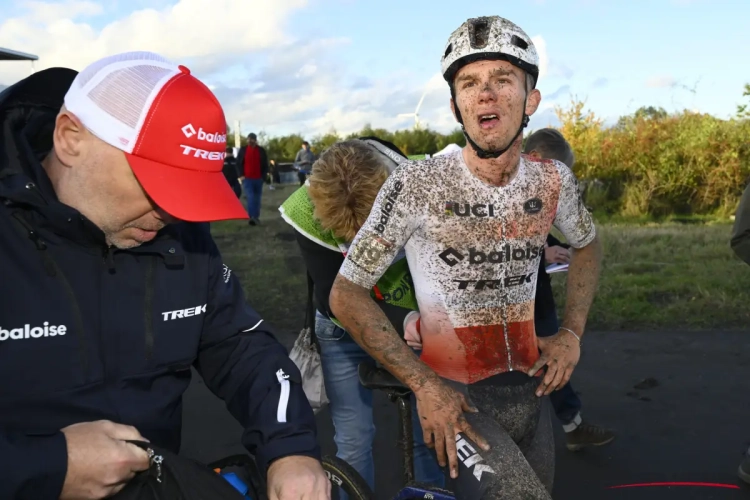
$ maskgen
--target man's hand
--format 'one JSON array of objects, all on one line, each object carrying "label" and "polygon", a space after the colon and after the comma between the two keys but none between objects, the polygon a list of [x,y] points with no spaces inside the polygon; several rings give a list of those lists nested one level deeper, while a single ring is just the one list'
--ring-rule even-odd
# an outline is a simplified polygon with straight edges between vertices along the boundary
[{"label": "man's hand", "polygon": [[484,450],[489,450],[489,445],[468,423],[462,413],[467,412],[478,412],[476,408],[471,407],[464,396],[443,382],[439,379],[432,379],[414,393],[416,398],[418,412],[426,445],[435,449],[440,467],[446,467],[446,454],[451,476],[454,480],[458,474],[458,469],[456,443],[456,435],[461,431]]},{"label": "man's hand", "polygon": [[319,461],[305,456],[289,456],[274,461],[268,469],[267,478],[269,500],[331,500],[331,484]]},{"label": "man's hand", "polygon": [[416,311],[411,311],[404,320],[404,338],[408,346],[418,350],[422,350],[421,335],[419,330],[420,324],[420,313]]},{"label": "man's hand", "polygon": [[527,374],[533,377],[544,365],[548,367],[545,375],[536,393],[539,398],[563,387],[569,380],[580,358],[580,345],[577,339],[565,329],[550,337],[538,337],[538,343],[541,354],[539,359]]},{"label": "man's hand", "polygon": [[68,462],[67,472],[60,500],[89,500],[106,498],[118,493],[137,472],[149,469],[149,458],[146,452],[140,448],[124,441],[129,440],[146,441],[135,428],[106,421],[97,421],[75,424],[62,429],[67,444]]},{"label": "man's hand", "polygon": [[564,247],[558,246],[545,247],[545,260],[546,264],[560,263],[565,264],[570,263],[570,251]]}]

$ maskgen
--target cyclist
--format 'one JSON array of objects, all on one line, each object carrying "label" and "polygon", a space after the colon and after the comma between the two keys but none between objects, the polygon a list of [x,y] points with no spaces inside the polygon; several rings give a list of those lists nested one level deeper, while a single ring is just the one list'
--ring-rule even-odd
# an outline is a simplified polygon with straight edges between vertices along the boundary
[{"label": "cyclist", "polygon": [[[442,55],[442,72],[451,89],[451,108],[469,143],[460,152],[416,162],[406,161],[384,182],[368,218],[353,241],[330,295],[331,311],[360,345],[414,392],[426,442],[433,447],[441,466],[449,466],[450,486],[460,498],[550,498],[554,467],[554,446],[548,412],[542,411],[543,396],[565,386],[580,356],[580,341],[598,278],[600,250],[592,218],[581,202],[574,174],[563,163],[553,160],[536,160],[521,155],[522,132],[542,99],[537,89],[538,55],[527,33],[508,20],[495,16],[469,19],[451,35]],[[559,333],[547,338],[537,338],[534,331],[533,308],[537,269],[551,225],[557,226],[573,249],[569,272],[566,310]],[[422,356],[418,357],[404,344],[368,292],[403,248],[411,271],[421,318]]]},{"label": "cyclist", "polygon": [[[568,449],[574,451],[590,445],[599,446],[610,443],[615,437],[613,432],[582,420],[581,412],[582,402],[569,382],[560,389],[550,394],[550,400],[557,416],[566,434],[566,442]],[[569,246],[562,243],[550,233],[547,237],[545,252],[538,271],[537,287],[535,301],[535,328],[538,336],[548,336],[556,334],[559,327],[556,307],[549,276],[544,268],[551,263],[569,263]],[[525,140],[524,153],[536,159],[556,159],[572,169],[575,162],[575,156],[568,142],[558,130],[551,128],[543,128],[529,135]]]},{"label": "cyclist", "polygon": [[222,173],[226,125],[224,112],[212,92],[186,69],[150,52],[126,52],[95,61],[79,73],[60,67],[37,72],[0,93],[0,239],[0,380],[0,478],[0,499],[96,499],[110,497],[151,464],[145,451],[125,440],[145,440],[176,453],[181,441],[182,396],[189,385],[193,365],[212,392],[222,399],[244,429],[242,442],[255,457],[272,499],[329,499],[331,486],[322,467],[313,412],[301,386],[301,374],[262,317],[247,304],[238,276],[225,265],[205,223],[225,219],[248,219],[245,210]]},{"label": "cyclist", "polygon": [[[296,190],[280,207],[282,218],[294,228],[298,245],[307,269],[314,283],[316,308],[315,332],[319,344],[325,385],[334,426],[337,455],[354,467],[374,490],[374,466],[372,448],[375,432],[371,391],[359,383],[358,364],[373,360],[347,333],[330,310],[328,299],[331,288],[354,236],[367,217],[380,188],[387,177],[406,157],[394,144],[374,137],[363,137],[336,143],[328,148],[313,165],[312,174],[305,184]],[[406,259],[399,255],[370,293],[399,333],[416,335],[416,302]],[[425,482],[439,482],[442,475],[424,444],[419,426],[415,424],[415,476]]]}]

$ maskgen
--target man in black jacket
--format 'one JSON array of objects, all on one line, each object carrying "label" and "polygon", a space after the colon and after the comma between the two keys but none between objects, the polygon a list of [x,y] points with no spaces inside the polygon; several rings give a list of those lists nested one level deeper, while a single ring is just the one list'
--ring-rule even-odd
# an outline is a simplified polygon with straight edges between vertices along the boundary
[{"label": "man in black jacket", "polygon": [[[565,386],[549,395],[556,414],[566,433],[567,446],[572,452],[591,445],[599,446],[610,443],[615,437],[613,432],[582,420],[581,413],[581,401],[569,381]],[[558,263],[568,263],[570,258],[568,251],[569,245],[562,243],[550,234],[547,238],[545,253],[539,268],[535,301],[535,324],[537,335],[541,337],[551,336],[557,333],[559,329],[558,317],[549,275],[546,270],[547,265]],[[562,162],[572,169],[575,159],[571,147],[558,130],[546,127],[533,133],[527,138],[523,153],[536,158],[554,159]]]},{"label": "man in black jacket", "polygon": [[239,279],[225,264],[204,222],[248,218],[222,173],[226,136],[225,117],[215,96],[183,66],[176,66],[154,53],[123,53],[97,62],[77,74],[72,70],[56,68],[39,72],[0,93],[0,277],[0,452],[0,499],[100,499],[114,494],[150,463],[145,452],[123,440],[145,439],[176,452],[181,442],[182,395],[189,385],[192,365],[245,429],[242,440],[267,476],[270,500],[329,499],[330,485],[321,467],[313,413],[301,387],[299,371],[257,312],[247,305]]}]

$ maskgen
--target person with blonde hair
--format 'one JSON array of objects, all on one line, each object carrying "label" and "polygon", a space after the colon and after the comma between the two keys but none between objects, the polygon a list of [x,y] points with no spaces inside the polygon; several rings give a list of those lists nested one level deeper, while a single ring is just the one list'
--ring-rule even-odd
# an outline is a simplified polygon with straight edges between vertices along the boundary
[{"label": "person with blonde hair", "polygon": [[[295,230],[297,242],[309,275],[313,281],[316,311],[315,332],[319,345],[326,391],[330,404],[338,452],[337,456],[352,465],[373,488],[374,482],[374,468],[372,446],[375,435],[372,406],[372,391],[359,384],[358,365],[364,361],[375,362],[349,335],[331,311],[328,300],[332,286],[347,253],[349,245],[370,213],[378,192],[388,177],[406,157],[395,145],[374,137],[365,137],[336,143],[324,152],[314,164],[310,178],[280,206],[281,215]],[[417,326],[419,317],[410,274],[406,260],[402,253],[394,259],[390,267],[370,291],[372,296],[394,327],[412,348],[419,349]],[[442,474],[424,444],[419,425],[415,422],[415,475],[418,480],[442,485]]]}]

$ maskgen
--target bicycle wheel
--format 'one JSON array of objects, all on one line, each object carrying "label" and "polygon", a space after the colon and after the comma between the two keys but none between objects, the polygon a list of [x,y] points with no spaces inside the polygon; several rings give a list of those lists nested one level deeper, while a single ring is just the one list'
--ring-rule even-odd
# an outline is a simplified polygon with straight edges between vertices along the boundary
[{"label": "bicycle wheel", "polygon": [[324,456],[322,460],[323,467],[332,485],[332,500],[339,500],[342,491],[348,495],[349,500],[374,500],[374,495],[366,482],[356,470],[346,462],[334,456]]}]

